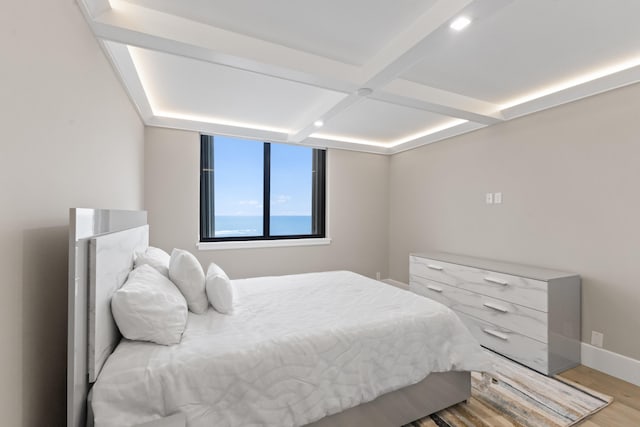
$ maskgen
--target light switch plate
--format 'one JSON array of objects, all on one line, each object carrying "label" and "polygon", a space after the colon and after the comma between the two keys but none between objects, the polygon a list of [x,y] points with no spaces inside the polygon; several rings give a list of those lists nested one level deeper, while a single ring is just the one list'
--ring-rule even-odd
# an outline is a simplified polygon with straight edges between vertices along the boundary
[{"label": "light switch plate", "polygon": [[495,204],[501,204],[502,202],[502,193],[500,192],[496,192],[495,194],[494,192],[493,200]]},{"label": "light switch plate", "polygon": [[486,204],[493,204],[493,193],[486,193],[486,199],[485,197]]}]

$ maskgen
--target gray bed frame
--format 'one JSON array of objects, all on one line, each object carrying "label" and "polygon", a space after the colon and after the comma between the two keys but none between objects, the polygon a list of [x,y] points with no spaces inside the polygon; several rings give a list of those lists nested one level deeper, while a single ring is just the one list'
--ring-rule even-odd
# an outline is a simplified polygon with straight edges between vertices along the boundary
[{"label": "gray bed frame", "polygon": [[[132,266],[132,251],[148,246],[148,234],[147,215],[145,211],[131,211],[75,208],[70,210],[68,341],[67,427],[93,426],[93,418],[88,403],[91,387],[104,363],[119,341],[120,337],[110,312],[110,298],[114,291],[123,284]],[[326,417],[309,425],[313,427],[341,427],[365,425],[369,427],[398,427],[470,398],[470,372],[446,372],[431,374],[421,382],[381,396],[374,400]],[[179,414],[139,426],[152,427],[185,427],[186,423],[184,416]]]}]

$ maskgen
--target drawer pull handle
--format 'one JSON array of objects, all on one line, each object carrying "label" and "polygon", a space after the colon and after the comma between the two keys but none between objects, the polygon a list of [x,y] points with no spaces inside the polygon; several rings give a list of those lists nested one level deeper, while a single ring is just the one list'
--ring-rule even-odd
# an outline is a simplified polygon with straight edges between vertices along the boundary
[{"label": "drawer pull handle", "polygon": [[484,279],[485,281],[501,285],[505,286],[509,283],[505,280],[489,277],[485,277]]},{"label": "drawer pull handle", "polygon": [[486,307],[502,313],[508,313],[508,309],[491,303],[484,303],[483,305]]},{"label": "drawer pull handle", "polygon": [[427,287],[428,289],[439,293],[443,292],[443,289],[432,285],[428,285]]},{"label": "drawer pull handle", "polygon": [[430,270],[431,269],[439,271],[442,271],[443,269],[442,267],[437,265],[431,264],[427,264],[427,266]]},{"label": "drawer pull handle", "polygon": [[482,331],[489,335],[496,337],[502,340],[507,341],[509,337],[497,331],[495,331],[491,329],[486,329],[486,328]]}]

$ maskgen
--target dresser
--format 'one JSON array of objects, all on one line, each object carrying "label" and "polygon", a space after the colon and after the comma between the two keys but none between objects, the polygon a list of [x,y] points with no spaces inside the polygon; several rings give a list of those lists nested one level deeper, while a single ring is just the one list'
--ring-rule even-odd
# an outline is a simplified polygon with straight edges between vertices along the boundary
[{"label": "dresser", "polygon": [[581,283],[579,275],[528,266],[445,253],[416,253],[410,255],[410,289],[414,292],[442,303],[456,312],[480,344],[546,375],[552,375],[580,364],[581,306]]}]

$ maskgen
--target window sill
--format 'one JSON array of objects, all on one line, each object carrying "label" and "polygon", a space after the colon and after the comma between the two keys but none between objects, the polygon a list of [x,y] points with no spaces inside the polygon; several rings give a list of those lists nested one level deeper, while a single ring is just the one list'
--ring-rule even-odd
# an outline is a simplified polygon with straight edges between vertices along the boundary
[{"label": "window sill", "polygon": [[271,240],[238,241],[216,242],[200,242],[196,244],[197,249],[202,250],[218,250],[241,249],[261,248],[282,247],[305,246],[310,246],[327,245],[331,244],[331,238],[310,238],[308,239],[293,239]]}]

